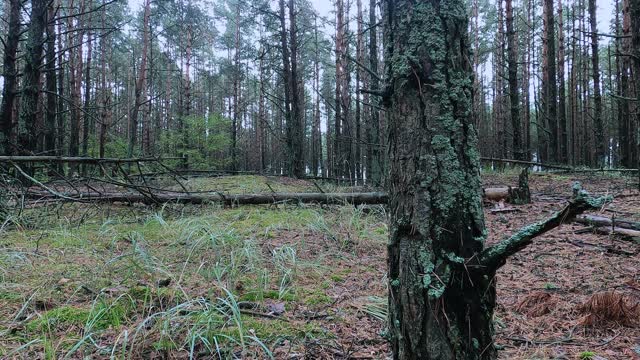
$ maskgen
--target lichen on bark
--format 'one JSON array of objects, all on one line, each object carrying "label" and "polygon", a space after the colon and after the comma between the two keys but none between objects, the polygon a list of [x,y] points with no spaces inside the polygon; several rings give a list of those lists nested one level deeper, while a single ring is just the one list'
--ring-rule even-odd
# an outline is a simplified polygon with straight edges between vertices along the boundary
[{"label": "lichen on bark", "polygon": [[467,35],[466,9],[462,0],[437,0],[416,2],[400,0],[388,0],[384,3],[385,25],[387,97],[383,103],[389,107],[390,172],[389,176],[390,212],[389,271],[390,287],[390,334],[395,357],[402,359],[490,359],[495,353],[492,338],[493,331],[491,320],[495,298],[492,276],[485,277],[467,273],[463,262],[481,251],[486,233],[482,209],[476,134],[471,123],[472,76]]}]

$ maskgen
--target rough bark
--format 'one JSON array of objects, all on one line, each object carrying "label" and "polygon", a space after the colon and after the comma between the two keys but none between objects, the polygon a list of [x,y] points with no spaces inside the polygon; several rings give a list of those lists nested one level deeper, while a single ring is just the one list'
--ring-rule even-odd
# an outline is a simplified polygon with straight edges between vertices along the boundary
[{"label": "rough bark", "polygon": [[57,11],[57,1],[49,1],[47,8],[46,44],[46,91],[46,112],[44,142],[44,147],[45,153],[52,155],[55,153],[56,145],[57,107],[58,94],[57,93],[56,52],[55,43],[56,39],[55,26],[55,19]]},{"label": "rough bark", "polygon": [[17,80],[18,76],[16,66],[16,59],[19,42],[21,25],[20,16],[21,0],[9,0],[8,23],[8,30],[6,38],[4,42],[3,70],[3,80],[2,101],[0,105],[0,154],[12,154],[12,147],[11,143],[13,123],[13,112],[16,96]]},{"label": "rough bark", "polygon": [[138,119],[140,108],[146,99],[147,58],[149,39],[149,33],[148,33],[150,17],[150,0],[146,0],[144,5],[143,26],[143,41],[141,53],[141,59],[138,71],[138,77],[135,84],[135,95],[134,104],[129,121],[129,133],[128,156],[132,157],[137,143],[138,123]]},{"label": "rough bark", "polygon": [[558,161],[564,164],[568,163],[568,132],[567,123],[566,100],[565,73],[565,48],[563,8],[562,0],[558,0],[557,3],[558,9],[557,13],[558,29],[558,50],[557,54],[558,86],[558,126],[559,132],[558,143]]},{"label": "rough bark", "polygon": [[518,80],[518,65],[517,42],[514,20],[513,0],[506,0],[506,24],[508,48],[508,76],[511,120],[513,137],[512,150],[514,158],[518,160],[524,160],[524,153],[522,148],[520,116],[520,106]]},{"label": "rough bark", "polygon": [[605,154],[606,144],[604,134],[604,128],[602,114],[602,98],[600,88],[600,78],[598,36],[598,32],[596,18],[596,0],[588,0],[589,13],[590,17],[591,35],[591,55],[594,96],[594,113],[593,118],[594,126],[595,154],[596,166],[601,167],[605,165]]},{"label": "rough bark", "polygon": [[495,305],[495,287],[492,274],[481,271],[466,271],[462,263],[482,250],[485,230],[481,201],[479,173],[479,157],[476,147],[476,135],[472,125],[472,74],[470,50],[467,35],[467,15],[463,0],[434,0],[415,3],[407,0],[385,0],[384,4],[386,99],[389,128],[389,190],[390,238],[388,247],[389,269],[389,325],[394,359],[494,359],[497,353],[492,340],[493,331],[492,316]]},{"label": "rough bark", "polygon": [[20,114],[18,132],[18,143],[20,152],[27,154],[32,154],[38,152],[38,137],[42,132],[36,120],[38,115],[39,109],[42,59],[44,41],[43,37],[46,24],[47,0],[31,0],[31,12],[29,28],[28,32],[29,36],[26,47],[25,62],[23,73],[23,86],[21,95]]},{"label": "rough bark", "polygon": [[[92,80],[91,73],[93,46],[93,37],[91,30],[87,30],[87,51],[86,66],[84,80],[84,97],[85,95],[84,104],[83,117],[82,140],[82,156],[87,156],[88,153],[89,137],[92,127],[91,126],[92,121],[91,98],[91,84]],[[87,21],[88,27],[92,27],[92,19],[93,11],[88,12],[88,19]],[[88,8],[91,8],[92,0],[88,0]]]},{"label": "rough bark", "polygon": [[289,0],[290,46],[290,50],[291,62],[290,66],[291,73],[290,77],[291,85],[291,106],[292,118],[291,116],[292,126],[289,142],[291,156],[290,174],[298,178],[304,177],[305,173],[304,148],[304,116],[303,99],[300,74],[298,72],[298,48],[296,14],[295,4],[295,0]]},{"label": "rough bark", "polygon": [[[635,94],[637,99],[635,103],[635,128],[640,130],[640,0],[630,0],[631,2],[630,10],[631,14],[631,37],[633,53],[632,52],[633,60],[633,69],[635,89]],[[640,169],[640,134],[636,134],[636,160],[637,168]],[[638,176],[638,187],[640,190],[640,170]]]},{"label": "rough bark", "polygon": [[[378,97],[371,97],[372,107],[368,126],[370,133],[368,140],[370,144],[368,148],[367,157],[368,161],[367,170],[367,177],[368,183],[374,186],[379,186],[382,182],[382,163],[380,147],[381,140],[380,131],[379,112],[377,108],[378,104]],[[374,25],[377,23],[376,10],[376,0],[370,0],[369,7],[369,68],[373,71],[377,71],[378,65],[377,26]],[[377,77],[372,76],[370,83],[371,89],[379,89],[379,82]]]},{"label": "rough bark", "polygon": [[[553,162],[557,161],[559,152],[558,147],[557,114],[557,94],[556,71],[555,31],[554,8],[553,0],[543,0],[544,4],[544,31],[545,37],[543,40],[545,51],[545,58],[546,66],[545,70],[546,74],[543,78],[546,82],[543,84],[544,120],[548,125],[547,130],[550,133],[545,137],[549,139],[548,146],[549,149],[548,158]],[[540,157],[540,160],[545,161],[546,159]]]}]

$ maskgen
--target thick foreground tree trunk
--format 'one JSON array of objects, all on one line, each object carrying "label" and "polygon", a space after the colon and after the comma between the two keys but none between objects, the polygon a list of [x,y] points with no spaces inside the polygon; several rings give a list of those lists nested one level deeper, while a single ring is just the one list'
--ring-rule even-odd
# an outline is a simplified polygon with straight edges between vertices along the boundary
[{"label": "thick foreground tree trunk", "polygon": [[389,307],[390,338],[394,359],[454,359],[467,360],[496,358],[497,352],[493,342],[493,312],[496,304],[495,273],[508,257],[530,244],[535,237],[588,209],[603,204],[590,198],[577,187],[574,200],[570,204],[547,220],[526,227],[498,245],[484,249],[485,229],[482,205],[476,132],[472,125],[472,74],[470,50],[467,35],[467,13],[464,0],[385,0],[383,6],[385,37],[385,67],[387,83],[383,99],[389,118],[389,190],[390,238],[388,247]]},{"label": "thick foreground tree trunk", "polygon": [[390,163],[389,188],[390,237],[389,248],[389,316],[391,343],[395,359],[495,359],[492,318],[495,302],[495,289],[492,273],[466,271],[463,262],[482,250],[485,230],[482,208],[476,133],[472,125],[472,78],[471,57],[467,34],[467,14],[463,0],[432,0],[415,3],[407,0],[387,0],[384,5],[385,47],[385,69],[388,81],[386,102],[389,118]]}]

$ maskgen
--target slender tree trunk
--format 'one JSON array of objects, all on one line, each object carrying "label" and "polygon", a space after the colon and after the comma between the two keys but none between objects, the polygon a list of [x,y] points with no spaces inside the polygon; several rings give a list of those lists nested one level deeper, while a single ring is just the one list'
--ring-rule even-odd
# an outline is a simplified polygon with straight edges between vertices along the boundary
[{"label": "slender tree trunk", "polygon": [[290,78],[291,84],[291,101],[293,129],[292,130],[291,149],[293,157],[292,174],[296,177],[301,178],[305,176],[304,143],[304,96],[302,96],[301,85],[298,69],[298,49],[296,13],[295,4],[295,0],[289,0],[290,45],[291,67],[291,74]]},{"label": "slender tree trunk", "polygon": [[[369,119],[369,124],[371,136],[368,140],[370,144],[368,157],[372,158],[367,176],[370,184],[374,186],[379,186],[382,182],[382,176],[381,139],[380,132],[381,132],[377,97],[373,96],[371,98],[372,105],[371,110],[371,115]],[[369,68],[376,73],[379,66],[378,61],[377,31],[378,31],[376,12],[376,0],[370,0],[369,7]],[[370,83],[371,89],[379,89],[380,85],[378,79],[372,75]]]},{"label": "slender tree trunk", "polygon": [[[69,16],[68,23],[68,27],[69,35],[67,43],[75,48],[69,49],[69,82],[71,102],[70,105],[70,129],[69,152],[69,156],[77,156],[79,152],[80,139],[81,97],[82,61],[83,63],[82,50],[82,46],[84,34],[82,30],[82,13],[84,13],[84,0],[81,0],[78,9],[76,22],[74,28],[74,18]],[[76,165],[71,165],[70,169],[72,173],[76,171]],[[71,12],[74,9],[73,0],[71,0],[70,5]],[[75,34],[71,31],[75,29]]]},{"label": "slender tree trunk", "polygon": [[342,136],[343,125],[342,116],[342,105],[341,107],[343,77],[345,72],[344,65],[342,61],[344,50],[344,38],[343,34],[344,22],[344,4],[343,0],[336,0],[336,29],[335,52],[336,65],[335,76],[336,80],[335,91],[335,114],[334,137],[334,177],[339,178],[345,175],[343,171],[344,169],[342,165],[344,160],[343,157],[344,153],[343,148],[344,148]]},{"label": "slender tree trunk", "polygon": [[513,138],[512,149],[513,155],[516,160],[524,160],[524,153],[522,148],[520,114],[519,88],[518,85],[518,65],[517,42],[514,20],[513,0],[506,0],[506,23],[508,46],[508,76],[510,104],[510,110]]},{"label": "slender tree trunk", "polygon": [[239,2],[236,6],[235,21],[234,50],[233,100],[233,110],[232,127],[231,131],[232,135],[231,154],[231,170],[237,170],[237,137],[239,109],[239,98],[240,64],[240,19],[240,6]]},{"label": "slender tree trunk", "polygon": [[28,154],[35,154],[38,150],[38,139],[41,131],[36,120],[38,115],[41,89],[41,69],[44,40],[43,36],[47,20],[47,4],[46,0],[32,0],[30,22],[28,33],[29,35],[26,46],[25,63],[23,74],[23,85],[21,97],[18,142],[21,152]]},{"label": "slender tree trunk", "polygon": [[321,118],[320,109],[320,69],[319,46],[317,18],[314,18],[314,83],[315,99],[312,130],[311,149],[311,174],[315,176],[323,173],[322,159],[323,155],[322,150]]},{"label": "slender tree trunk", "polygon": [[594,95],[594,116],[593,118],[594,124],[595,155],[596,165],[601,168],[605,163],[605,151],[606,147],[602,114],[602,100],[600,88],[600,74],[599,61],[598,32],[596,18],[596,0],[589,0],[588,3],[590,17],[591,33],[591,45],[592,55],[591,53]]},{"label": "slender tree trunk", "polygon": [[394,359],[494,359],[497,353],[492,340],[493,331],[492,318],[495,305],[494,273],[476,268],[465,270],[464,261],[483,249],[484,218],[482,213],[476,133],[472,125],[472,68],[467,29],[467,12],[462,0],[433,0],[416,3],[408,0],[385,0],[383,9],[385,28],[385,67],[388,91],[389,141],[390,168],[389,187],[390,238],[388,248],[389,274],[389,325]]},{"label": "slender tree trunk", "polygon": [[0,105],[0,153],[10,155],[13,151],[11,142],[12,136],[14,119],[13,115],[17,86],[17,80],[18,76],[16,66],[16,59],[19,42],[21,22],[20,16],[21,0],[9,0],[8,5],[8,32],[4,44],[3,69],[3,80],[2,101]]},{"label": "slender tree trunk", "polygon": [[559,139],[558,137],[559,146],[558,161],[561,163],[568,163],[568,137],[566,105],[565,73],[564,69],[565,65],[564,24],[562,0],[558,0],[557,3],[558,9],[557,13],[558,29],[558,51],[557,55],[558,83],[558,117]]},{"label": "slender tree trunk", "polygon": [[141,53],[141,59],[138,73],[138,77],[135,84],[134,103],[129,124],[129,135],[128,156],[133,158],[133,153],[137,143],[138,123],[138,119],[140,108],[146,100],[146,89],[147,67],[147,55],[149,46],[149,36],[148,32],[150,16],[150,0],[146,0],[144,5],[143,26],[143,45]]},{"label": "slender tree trunk", "polygon": [[[68,118],[65,112],[65,107],[68,107],[68,103],[64,101],[58,101],[57,106],[56,142],[56,155],[60,156],[64,153],[65,139],[65,128]],[[65,81],[65,67],[63,64],[65,61],[64,38],[62,30],[62,24],[61,20],[58,24],[58,67],[59,65],[57,80],[57,94],[65,95],[65,89],[64,85]],[[62,164],[58,164],[58,173],[64,176],[64,168]]]},{"label": "slender tree trunk", "polygon": [[[543,41],[544,47],[544,54],[546,67],[543,71],[546,73],[543,77],[543,113],[544,121],[547,125],[544,130],[550,132],[545,134],[545,142],[548,138],[548,159],[555,163],[558,159],[558,142],[557,101],[556,62],[555,39],[554,5],[553,0],[543,0],[544,8],[544,37]],[[541,155],[540,160],[546,161]]]},{"label": "slender tree trunk", "polygon": [[[87,157],[88,151],[89,137],[92,127],[89,125],[93,122],[91,120],[92,113],[90,108],[91,104],[91,79],[92,49],[92,34],[91,30],[87,30],[87,53],[84,86],[85,86],[84,93],[85,98],[84,102],[82,138],[82,155]],[[87,23],[88,27],[92,27],[92,11],[90,11],[88,15],[88,19]],[[91,10],[92,0],[88,0],[89,8]],[[84,173],[84,166],[83,171]]]},{"label": "slender tree trunk", "polygon": [[47,8],[46,45],[47,45],[46,52],[46,107],[45,133],[44,144],[44,149],[47,155],[54,155],[56,148],[56,129],[57,105],[58,95],[56,92],[57,81],[56,70],[56,53],[55,42],[56,38],[55,27],[55,19],[58,7],[58,1],[50,1]]},{"label": "slender tree trunk", "polygon": [[[640,0],[630,0],[631,36],[633,63],[633,70],[635,90],[636,101],[635,104],[635,128],[636,130],[640,129]],[[636,142],[635,146],[636,152],[636,165],[640,170],[640,134],[636,134]],[[638,175],[638,187],[640,190],[640,172]]]},{"label": "slender tree trunk", "polygon": [[[355,169],[355,177],[356,181],[360,181],[362,178],[361,153],[362,144],[361,135],[362,107],[361,94],[357,91],[361,86],[363,78],[363,72],[360,66],[356,66],[356,84],[355,101],[356,105],[355,114],[355,154],[354,152],[355,161],[354,165]],[[362,0],[356,0],[357,13],[356,18],[357,23],[356,46],[356,58],[359,64],[363,64],[364,62],[363,26],[362,5]]]}]

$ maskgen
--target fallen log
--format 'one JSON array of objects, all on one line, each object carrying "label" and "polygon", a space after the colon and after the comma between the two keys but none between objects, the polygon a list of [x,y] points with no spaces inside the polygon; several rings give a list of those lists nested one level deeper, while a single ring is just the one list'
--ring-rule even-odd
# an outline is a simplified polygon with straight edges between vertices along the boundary
[{"label": "fallen log", "polygon": [[622,235],[622,236],[634,239],[640,239],[640,231],[626,228],[616,227],[606,227],[604,226],[600,227],[593,228],[596,233],[607,235]]},{"label": "fallen log", "polygon": [[179,157],[157,158],[102,158],[80,157],[69,157],[47,156],[0,156],[0,162],[27,163],[49,162],[60,163],[79,163],[90,164],[113,163],[125,163],[148,162],[154,162],[166,160],[182,160],[183,158]]},{"label": "fallen log", "polygon": [[[387,193],[381,192],[370,192],[368,193],[277,193],[255,194],[226,194],[218,193],[196,194],[174,193],[150,193],[145,195],[134,193],[104,193],[100,194],[90,193],[67,193],[63,194],[66,200],[72,199],[81,202],[115,202],[152,204],[173,202],[197,204],[210,203],[222,203],[229,206],[234,205],[248,205],[271,204],[283,202],[313,203],[326,204],[342,204],[346,203],[355,205],[366,204],[386,204],[388,199]],[[28,197],[38,197],[45,198],[53,195],[45,192],[30,192]]]},{"label": "fallen log", "polygon": [[510,163],[523,165],[534,166],[538,166],[544,168],[563,170],[571,171],[572,169],[568,167],[563,166],[546,164],[538,162],[520,160],[504,159],[488,157],[481,157],[481,161],[490,162],[495,162]]},{"label": "fallen log", "polygon": [[610,218],[601,216],[593,215],[584,215],[577,217],[575,221],[579,223],[593,226],[602,227],[612,227],[629,229],[633,230],[640,231],[640,222],[635,222],[630,220],[622,219]]}]

